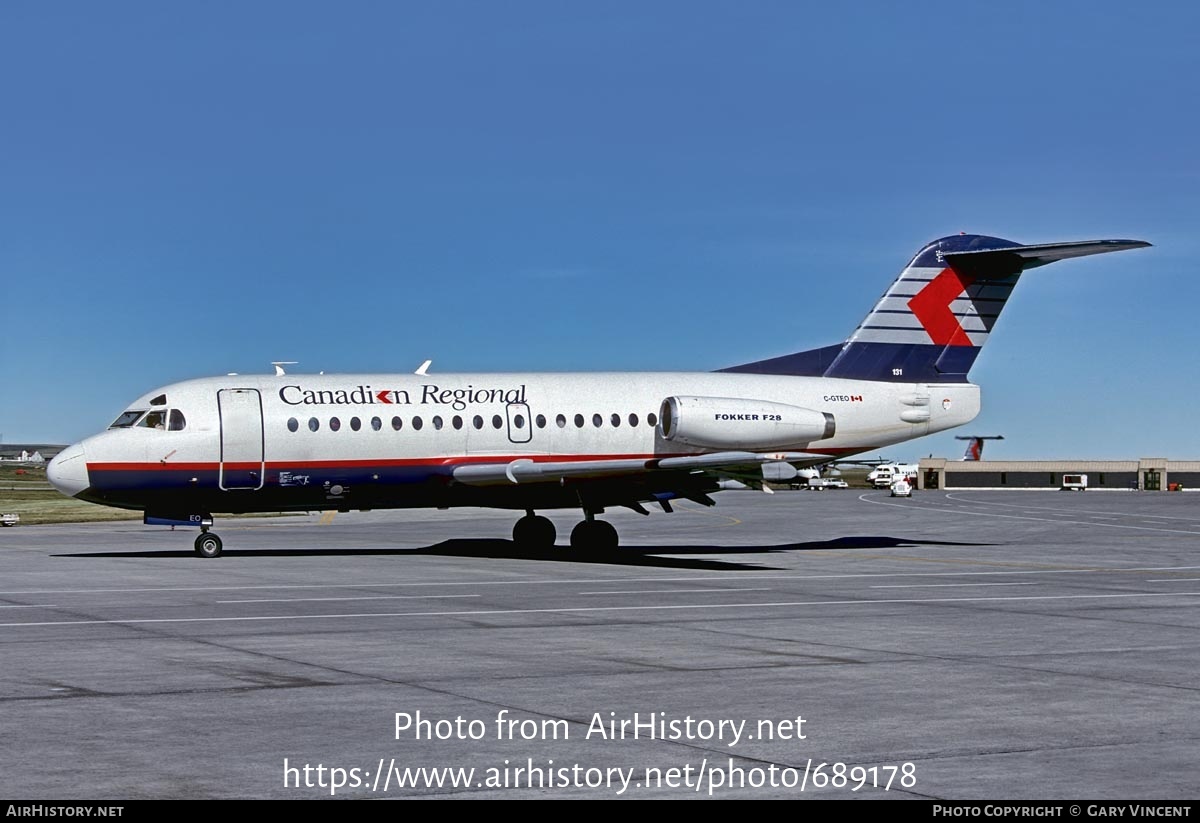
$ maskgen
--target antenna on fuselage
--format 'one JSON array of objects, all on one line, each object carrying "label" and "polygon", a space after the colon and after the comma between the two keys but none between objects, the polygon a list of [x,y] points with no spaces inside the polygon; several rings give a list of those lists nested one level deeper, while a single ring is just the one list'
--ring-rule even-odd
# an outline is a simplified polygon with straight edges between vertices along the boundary
[{"label": "antenna on fuselage", "polygon": [[416,375],[421,376],[425,376],[429,367],[433,361],[428,359],[424,361],[414,373]]},{"label": "antenna on fuselage", "polygon": [[284,376],[286,372],[283,366],[296,364],[300,361],[272,361],[271,364],[275,369],[275,376]]}]

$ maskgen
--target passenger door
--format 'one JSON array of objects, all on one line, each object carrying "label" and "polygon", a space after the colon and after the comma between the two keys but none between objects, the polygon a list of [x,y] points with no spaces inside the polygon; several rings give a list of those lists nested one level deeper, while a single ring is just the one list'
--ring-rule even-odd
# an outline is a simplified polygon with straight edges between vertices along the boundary
[{"label": "passenger door", "polygon": [[221,438],[219,486],[224,490],[254,490],[262,488],[264,480],[264,433],[262,403],[259,391],[254,389],[223,389],[218,392]]}]

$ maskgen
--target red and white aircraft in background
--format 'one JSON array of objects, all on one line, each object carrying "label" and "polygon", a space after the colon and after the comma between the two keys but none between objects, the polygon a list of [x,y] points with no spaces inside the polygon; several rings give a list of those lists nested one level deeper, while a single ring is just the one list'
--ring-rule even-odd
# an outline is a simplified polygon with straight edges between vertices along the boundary
[{"label": "red and white aircraft in background", "polygon": [[551,546],[556,538],[554,525],[535,511],[578,507],[585,517],[570,533],[573,547],[612,548],[619,542],[615,528],[595,516],[616,505],[644,513],[649,503],[669,512],[675,498],[713,504],[710,495],[725,486],[790,480],[799,470],[966,424],[980,411],[979,387],[967,381],[968,372],[1022,271],[1062,259],[1147,246],[1144,241],[1106,240],[1027,245],[982,235],[956,235],[933,241],[919,251],[846,341],[830,346],[705,373],[561,373],[288,375],[228,376],[190,380],[154,389],[133,402],[108,429],[62,451],[48,466],[49,481],[62,493],[95,503],[143,511],[146,523],[198,525],[195,552],[208,558],[220,555],[223,542],[211,530],[213,513],[475,506],[525,510],[512,531],[515,542],[535,547]]}]

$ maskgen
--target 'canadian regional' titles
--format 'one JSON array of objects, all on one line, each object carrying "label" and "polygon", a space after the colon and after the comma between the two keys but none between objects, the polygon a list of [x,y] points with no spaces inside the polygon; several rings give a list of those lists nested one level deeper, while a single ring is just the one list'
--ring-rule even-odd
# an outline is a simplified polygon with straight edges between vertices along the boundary
[{"label": "'canadian regional' titles", "polygon": [[526,384],[508,388],[477,388],[470,384],[463,388],[442,388],[437,385],[423,384],[417,390],[393,389],[376,390],[369,385],[360,385],[350,389],[307,389],[300,385],[287,385],[278,390],[281,402],[291,406],[334,405],[447,405],[458,412],[464,410],[468,404],[515,404],[526,403]]}]

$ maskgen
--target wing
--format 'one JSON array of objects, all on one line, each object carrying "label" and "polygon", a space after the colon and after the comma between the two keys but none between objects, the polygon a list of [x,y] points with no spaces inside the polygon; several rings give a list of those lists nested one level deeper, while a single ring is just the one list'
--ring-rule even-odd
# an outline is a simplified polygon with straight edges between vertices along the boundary
[{"label": "wing", "polygon": [[724,488],[754,488],[771,491],[762,484],[764,480],[786,481],[796,475],[796,468],[828,462],[829,455],[800,452],[754,453],[737,451],[655,458],[627,458],[570,460],[539,460],[523,458],[507,462],[466,464],[455,467],[452,476],[456,482],[473,486],[529,486],[532,493],[538,488],[568,486],[577,490],[579,499],[587,498],[596,505],[620,505],[648,515],[641,503],[653,501],[669,512],[671,498],[684,498],[706,505],[715,505],[709,494]]},{"label": "wing", "polygon": [[799,452],[760,453],[746,452],[721,452],[706,454],[656,458],[594,459],[566,461],[540,461],[524,458],[502,463],[477,463],[458,466],[453,471],[453,478],[458,482],[476,486],[554,482],[568,480],[611,478],[624,476],[637,477],[655,473],[712,472],[717,476],[742,474],[767,464],[782,463],[803,467],[828,462],[829,455]]}]

